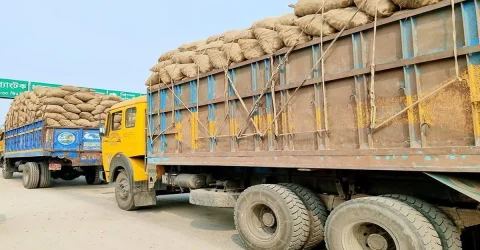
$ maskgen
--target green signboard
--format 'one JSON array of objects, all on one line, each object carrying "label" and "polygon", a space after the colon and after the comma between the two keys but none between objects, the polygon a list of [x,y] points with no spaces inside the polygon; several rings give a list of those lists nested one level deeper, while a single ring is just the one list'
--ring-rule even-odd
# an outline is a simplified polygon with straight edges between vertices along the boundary
[{"label": "green signboard", "polygon": [[[18,95],[23,92],[35,89],[37,87],[43,87],[58,88],[63,85],[57,84],[37,82],[32,82],[20,80],[8,79],[4,79],[0,78],[0,98],[10,99],[14,99]],[[144,95],[144,94],[111,90],[92,88],[95,92],[106,95],[111,95],[118,96],[125,100],[135,98]]]},{"label": "green signboard", "polygon": [[132,99],[137,97],[142,96],[142,94],[129,92],[125,92],[112,90],[108,90],[108,95],[118,96],[119,97],[125,100]]},{"label": "green signboard", "polygon": [[104,89],[100,89],[92,88],[93,91],[97,93],[104,94],[102,95],[107,95],[108,93],[108,91]]},{"label": "green signboard", "polygon": [[58,88],[62,86],[58,84],[45,83],[39,82],[30,82],[30,86],[29,90],[33,90],[37,87],[41,87]]},{"label": "green signboard", "polygon": [[12,99],[14,98],[21,93],[27,91],[29,87],[28,81],[17,80],[11,79],[4,79],[0,78],[0,98],[5,98]]}]

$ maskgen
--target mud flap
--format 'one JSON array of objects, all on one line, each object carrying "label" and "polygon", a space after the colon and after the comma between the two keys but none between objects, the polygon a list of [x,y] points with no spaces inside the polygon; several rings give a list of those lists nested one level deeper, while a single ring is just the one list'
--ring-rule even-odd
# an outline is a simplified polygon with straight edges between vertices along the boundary
[{"label": "mud flap", "polygon": [[148,185],[148,181],[139,181],[134,183],[134,203],[136,207],[151,206],[156,205],[156,199],[155,190],[151,190],[149,191]]},{"label": "mud flap", "polygon": [[480,202],[480,181],[466,178],[447,175],[442,174],[430,173],[424,173],[440,182],[465,195],[479,202]]}]

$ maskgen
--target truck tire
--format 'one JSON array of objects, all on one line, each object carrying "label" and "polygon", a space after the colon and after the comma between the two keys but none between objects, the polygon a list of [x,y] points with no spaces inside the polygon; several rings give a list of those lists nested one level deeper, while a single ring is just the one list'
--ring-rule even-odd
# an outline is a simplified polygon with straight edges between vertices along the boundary
[{"label": "truck tire", "polygon": [[24,187],[28,189],[33,189],[37,188],[39,184],[40,174],[40,170],[38,164],[34,162],[27,162],[23,171],[23,177],[22,175],[23,183]]},{"label": "truck tire", "polygon": [[124,210],[129,211],[135,210],[136,206],[135,208],[133,193],[133,187],[129,184],[131,183],[127,175],[124,171],[123,171],[118,174],[118,175],[115,181],[115,195],[118,207]]},{"label": "truck tire", "polygon": [[51,172],[47,163],[41,162],[39,163],[38,163],[40,170],[40,175],[39,188],[46,188],[50,187],[51,181]]},{"label": "truck tire", "polygon": [[327,209],[318,196],[312,191],[306,188],[296,184],[290,183],[283,183],[279,184],[286,187],[296,194],[300,198],[304,204],[307,210],[308,216],[309,214],[310,228],[309,235],[305,244],[304,249],[312,249],[323,241],[324,237],[324,228],[328,215]]},{"label": "truck tire", "polygon": [[365,245],[370,249],[422,250],[441,250],[442,248],[440,240],[437,233],[430,222],[418,211],[400,201],[394,199],[382,197],[366,197],[348,201],[340,205],[334,209],[327,220],[325,237],[326,245],[329,250],[356,250],[365,249]]},{"label": "truck tire", "polygon": [[443,250],[462,250],[462,244],[459,230],[447,215],[439,209],[432,205],[420,199],[413,197],[405,195],[393,194],[383,195],[383,197],[391,198],[402,202],[412,207],[422,214],[433,226],[440,238],[442,244]]},{"label": "truck tire", "polygon": [[4,160],[3,158],[1,159],[0,160],[2,164],[2,175],[3,179],[12,179],[13,177],[14,172],[7,171],[6,160]]},{"label": "truck tire", "polygon": [[235,226],[248,248],[253,250],[266,249],[276,249],[295,250],[302,249],[309,235],[309,219],[307,210],[305,206],[298,196],[287,188],[281,185],[269,184],[263,184],[250,187],[243,192],[237,201],[234,211]]},{"label": "truck tire", "polygon": [[87,184],[92,185],[99,185],[103,183],[102,179],[100,177],[101,170],[100,167],[96,166],[91,169],[90,169],[85,173],[85,177]]},{"label": "truck tire", "polygon": [[6,170],[5,168],[2,168],[2,175],[3,179],[11,179],[13,178],[13,174],[15,173],[7,171]]}]

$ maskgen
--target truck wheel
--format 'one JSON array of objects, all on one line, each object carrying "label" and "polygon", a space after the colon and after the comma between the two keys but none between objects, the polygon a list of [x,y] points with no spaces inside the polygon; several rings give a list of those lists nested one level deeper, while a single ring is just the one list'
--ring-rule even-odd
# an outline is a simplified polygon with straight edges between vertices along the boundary
[{"label": "truck wheel", "polygon": [[312,191],[306,188],[296,184],[290,183],[283,184],[279,184],[286,187],[296,194],[302,201],[306,208],[309,216],[310,228],[309,235],[305,244],[304,249],[311,249],[319,244],[323,241],[324,237],[324,228],[328,215],[327,209],[317,195]]},{"label": "truck wheel", "polygon": [[102,179],[100,178],[100,174],[101,170],[100,167],[96,166],[92,168],[94,169],[90,169],[85,173],[85,177],[87,184],[92,185],[99,185],[103,183]]},{"label": "truck wheel", "polygon": [[263,184],[248,188],[242,193],[237,201],[234,212],[235,225],[240,235],[249,249],[257,250],[262,249],[282,249],[295,250],[302,249],[309,235],[309,219],[307,210],[305,206],[297,195],[284,186],[272,184]]},{"label": "truck wheel", "polygon": [[11,172],[6,171],[6,170],[4,167],[2,170],[2,175],[3,179],[11,179],[13,178],[13,174],[15,173]]},{"label": "truck wheel", "polygon": [[124,210],[129,211],[134,210],[135,208],[133,194],[133,188],[130,184],[130,181],[126,173],[122,171],[118,175],[115,182],[115,195],[118,207],[119,207]]},{"label": "truck wheel", "polygon": [[400,250],[441,250],[442,248],[440,240],[437,233],[430,222],[420,213],[411,207],[401,202],[394,199],[382,197],[368,197],[364,198],[360,198],[345,202],[334,209],[327,220],[325,237],[326,245],[329,250],[393,249]]},{"label": "truck wheel", "polygon": [[3,159],[1,159],[2,165],[3,165],[2,168],[2,175],[3,179],[12,179],[13,177],[14,172],[11,172],[7,171],[6,165],[6,161]]},{"label": "truck wheel", "polygon": [[39,188],[46,188],[50,187],[51,181],[51,172],[47,163],[41,162],[39,163],[38,163],[40,170],[40,175]]},{"label": "truck wheel", "polygon": [[40,172],[38,164],[33,162],[28,162],[27,164],[26,162],[23,172],[23,177],[22,175],[23,183],[24,187],[28,189],[34,189],[38,187],[39,183],[40,176]]},{"label": "truck wheel", "polygon": [[460,233],[457,228],[444,212],[432,205],[420,199],[413,197],[404,195],[392,194],[387,195],[383,195],[383,197],[391,198],[402,202],[412,207],[422,214],[433,226],[440,238],[442,244],[443,250],[462,250],[462,244],[460,236]]}]

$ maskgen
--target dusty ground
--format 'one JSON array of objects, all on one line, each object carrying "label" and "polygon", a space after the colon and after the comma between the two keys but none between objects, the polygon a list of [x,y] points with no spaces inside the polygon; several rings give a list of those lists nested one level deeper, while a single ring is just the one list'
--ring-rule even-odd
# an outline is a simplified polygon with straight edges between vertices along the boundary
[{"label": "dusty ground", "polygon": [[54,181],[53,188],[29,190],[23,188],[20,174],[16,174],[12,180],[5,180],[0,177],[0,249],[4,250],[17,249],[23,250],[36,249],[80,249],[84,250],[107,249],[225,249],[231,250],[243,249],[241,240],[234,227],[232,209],[209,208],[189,205],[187,195],[164,196],[158,198],[159,203],[156,207],[133,212],[126,212],[118,209],[115,200],[112,186],[107,185],[99,186],[87,186],[83,178],[70,182]]}]

